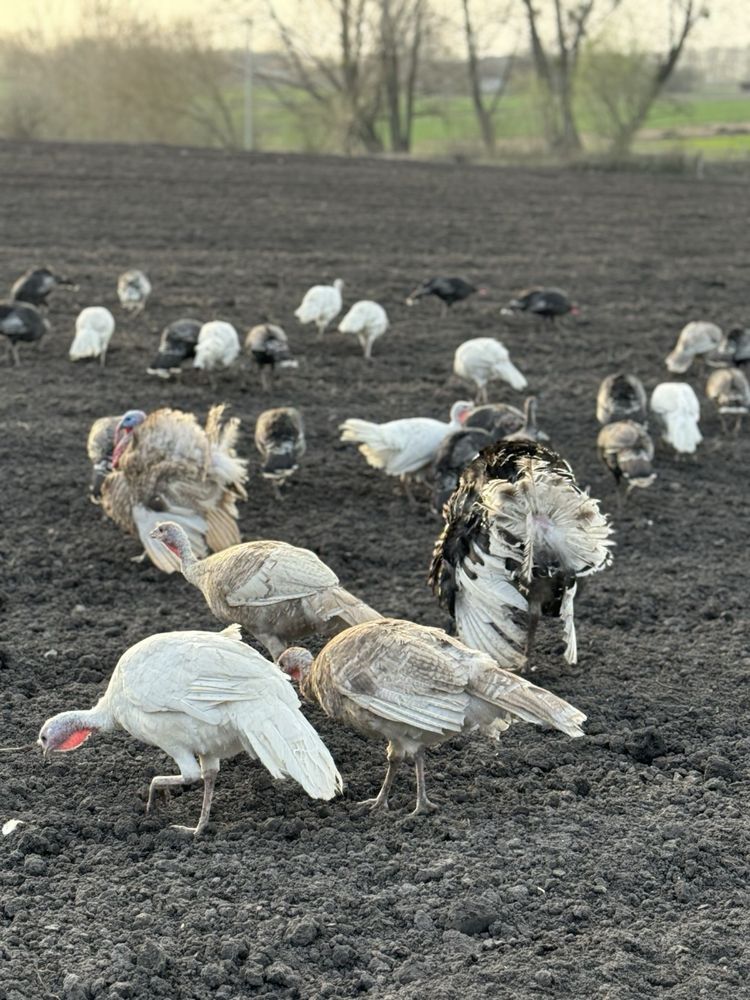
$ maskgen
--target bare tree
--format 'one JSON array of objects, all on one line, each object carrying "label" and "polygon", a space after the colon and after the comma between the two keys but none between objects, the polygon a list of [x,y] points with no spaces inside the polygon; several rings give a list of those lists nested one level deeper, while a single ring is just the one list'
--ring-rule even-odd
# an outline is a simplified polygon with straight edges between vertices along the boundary
[{"label": "bare tree", "polygon": [[487,101],[481,87],[480,61],[476,31],[469,0],[461,0],[464,32],[467,54],[467,68],[473,106],[485,149],[490,154],[494,153],[496,144],[495,113],[509,81],[513,64],[513,57],[507,61],[503,75],[499,80],[491,101]]},{"label": "bare tree", "polygon": [[378,45],[382,72],[382,82],[385,98],[390,147],[393,152],[409,152],[411,147],[415,109],[415,99],[425,24],[426,0],[379,0],[381,11]]}]

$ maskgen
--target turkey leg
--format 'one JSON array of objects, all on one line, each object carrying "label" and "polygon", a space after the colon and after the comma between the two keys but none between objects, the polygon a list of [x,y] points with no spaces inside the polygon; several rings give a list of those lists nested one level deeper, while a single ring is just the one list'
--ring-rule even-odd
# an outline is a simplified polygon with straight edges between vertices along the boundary
[{"label": "turkey leg", "polygon": [[389,796],[392,785],[401,762],[401,758],[397,754],[390,743],[387,752],[388,765],[384,781],[377,797],[361,801],[359,805],[366,805],[370,807],[372,811],[382,810],[386,812],[389,808]]},{"label": "turkey leg", "polygon": [[149,814],[153,806],[154,795],[158,791],[164,791],[168,797],[169,789],[174,786],[183,786],[185,781],[182,775],[169,775],[167,776],[155,776],[150,783],[149,792],[146,808],[146,814]]},{"label": "turkey leg", "polygon": [[416,806],[410,815],[418,815],[427,812],[435,812],[439,807],[432,802],[427,798],[426,789],[424,767],[424,752],[421,748],[414,757],[416,775],[417,795]]},{"label": "turkey leg", "polygon": [[172,828],[198,836],[204,831],[208,823],[214,789],[218,772],[214,769],[205,771],[203,776],[204,788],[204,794],[202,807],[198,823],[196,827],[191,827],[179,825],[173,825]]}]

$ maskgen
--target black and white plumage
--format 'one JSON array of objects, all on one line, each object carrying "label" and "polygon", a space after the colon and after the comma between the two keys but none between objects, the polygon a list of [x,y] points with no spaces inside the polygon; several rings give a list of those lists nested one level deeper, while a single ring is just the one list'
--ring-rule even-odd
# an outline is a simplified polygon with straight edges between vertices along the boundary
[{"label": "black and white plumage", "polygon": [[662,439],[671,446],[680,454],[694,454],[702,438],[699,427],[700,411],[699,401],[692,387],[686,383],[678,382],[665,382],[656,386],[652,393],[650,401],[650,409],[662,432]]},{"label": "black and white plumage", "polygon": [[485,430],[478,427],[464,427],[448,434],[439,447],[434,461],[432,475],[432,493],[431,504],[433,512],[440,514],[445,503],[449,500],[457,485],[461,474],[466,467],[479,453],[482,449],[493,443],[494,438]]},{"label": "black and white plumage", "polygon": [[149,278],[143,271],[132,269],[121,274],[118,279],[117,286],[117,294],[122,308],[134,316],[142,312],[152,291],[152,286]]},{"label": "black and white plumage", "polygon": [[105,365],[108,346],[115,330],[115,320],[112,314],[107,308],[100,306],[91,306],[82,310],[76,320],[74,339],[69,350],[69,357],[72,362],[92,358],[99,358],[101,367]]},{"label": "black and white plumage", "polygon": [[535,442],[501,442],[483,451],[463,472],[457,489],[444,509],[445,527],[435,546],[429,581],[441,603],[455,620],[458,635],[467,645],[488,652],[503,668],[522,669],[530,652],[540,615],[562,619],[566,662],[577,663],[574,603],[578,578],[601,571],[611,563],[611,529],[598,504],[577,486],[570,466],[553,451]]},{"label": "black and white plumage", "polygon": [[20,358],[18,348],[18,343],[30,343],[40,341],[43,336],[50,331],[50,324],[36,306],[23,302],[9,301],[11,302],[0,302],[0,334],[5,337],[7,346],[6,357],[11,356],[15,365],[20,365]]},{"label": "black and white plumage", "polygon": [[737,326],[730,329],[723,334],[716,351],[706,356],[706,360],[710,365],[729,366],[741,366],[750,365],[750,329]]},{"label": "black and white plumage", "polygon": [[461,344],[455,352],[453,368],[455,375],[475,386],[478,402],[487,402],[487,386],[491,381],[502,380],[518,391],[523,390],[527,385],[526,378],[511,361],[509,352],[501,342],[491,337],[472,338]]},{"label": "black and white plumage", "polygon": [[622,491],[626,497],[634,487],[645,488],[651,485],[657,477],[652,467],[654,455],[654,444],[645,426],[632,420],[625,419],[608,423],[603,426],[597,438],[597,445],[600,457],[612,474],[618,489],[618,498],[622,498]]},{"label": "black and white plumage", "polygon": [[484,296],[488,293],[484,287],[479,288],[460,278],[435,277],[424,281],[410,292],[405,301],[408,306],[412,306],[423,297],[434,296],[442,302],[442,314],[444,315],[451,306],[468,298],[475,293]]},{"label": "black and white plumage", "polygon": [[147,369],[147,373],[164,379],[168,379],[180,373],[183,362],[194,357],[199,335],[203,325],[200,321],[189,318],[182,318],[172,322],[165,327],[161,334],[157,355]]},{"label": "black and white plumage", "polygon": [[371,359],[372,345],[387,331],[389,324],[388,316],[384,308],[376,302],[369,300],[362,300],[355,303],[349,310],[342,320],[338,327],[339,332],[356,335],[362,348],[365,359]]},{"label": "black and white plumage", "polygon": [[702,321],[692,321],[685,325],[679,335],[675,346],[664,361],[669,372],[676,374],[683,374],[688,371],[694,359],[699,356],[709,355],[716,351],[722,339],[722,329],[712,322]]},{"label": "black and white plumage", "polygon": [[520,293],[509,301],[508,305],[501,310],[502,314],[509,315],[521,312],[536,315],[548,321],[553,322],[558,318],[570,314],[575,316],[579,315],[580,310],[569,298],[565,292],[556,288],[533,287]]},{"label": "black and white plumage", "polygon": [[617,373],[607,376],[601,383],[597,394],[596,413],[598,422],[602,425],[618,421],[629,420],[642,424],[646,424],[648,407],[646,391],[640,379],[630,374]]},{"label": "black and white plumage", "polygon": [[494,403],[492,404],[484,404],[474,408],[463,421],[464,428],[478,427],[487,431],[495,442],[518,431],[524,426],[525,418],[524,413],[517,408],[508,404]]},{"label": "black and white plumage", "polygon": [[728,432],[727,415],[735,415],[734,428],[734,434],[739,432],[744,417],[750,413],[750,383],[742,370],[735,367],[717,369],[712,372],[707,381],[706,388],[706,395],[717,407],[723,431]]},{"label": "black and white plumage", "polygon": [[48,297],[56,287],[61,286],[76,287],[74,282],[67,278],[57,275],[49,269],[45,267],[30,270],[17,279],[13,284],[10,291],[10,300],[27,303],[37,307],[46,305]]},{"label": "black and white plumage", "polygon": [[262,477],[271,482],[279,499],[281,498],[280,488],[298,469],[300,460],[305,453],[306,445],[302,416],[297,409],[290,407],[268,409],[259,415],[255,428],[255,443],[263,461],[261,472]]},{"label": "black and white plumage", "polygon": [[255,326],[247,333],[244,346],[246,352],[250,353],[259,367],[263,388],[269,390],[277,367],[281,369],[294,369],[298,368],[298,363],[291,353],[286,333],[280,326],[269,323],[263,323]]}]

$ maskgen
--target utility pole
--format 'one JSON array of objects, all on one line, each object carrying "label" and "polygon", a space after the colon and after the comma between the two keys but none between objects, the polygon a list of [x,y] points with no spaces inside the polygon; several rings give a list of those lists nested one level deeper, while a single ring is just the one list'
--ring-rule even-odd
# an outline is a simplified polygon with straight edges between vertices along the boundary
[{"label": "utility pole", "polygon": [[244,81],[243,119],[244,127],[244,140],[243,144],[245,151],[253,150],[253,84],[252,19],[246,18],[245,23],[246,30],[245,37]]}]

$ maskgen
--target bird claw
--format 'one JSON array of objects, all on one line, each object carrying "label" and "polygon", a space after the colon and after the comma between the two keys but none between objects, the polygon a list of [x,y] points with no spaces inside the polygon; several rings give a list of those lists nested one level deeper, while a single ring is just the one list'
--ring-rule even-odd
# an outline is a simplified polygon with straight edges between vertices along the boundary
[{"label": "bird claw", "polygon": [[183,825],[171,824],[170,828],[181,832],[187,834],[194,836],[198,836],[203,830],[199,827],[191,827]]},{"label": "bird claw", "polygon": [[432,813],[438,811],[439,807],[428,799],[426,797],[424,800],[418,801],[414,810],[409,815],[415,816]]},{"label": "bird claw", "polygon": [[377,797],[359,801],[357,804],[360,806],[364,806],[369,807],[370,811],[375,812],[389,812],[389,806],[388,799],[377,796]]}]

